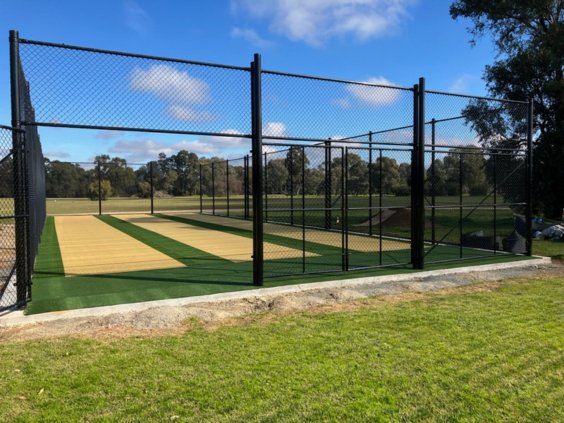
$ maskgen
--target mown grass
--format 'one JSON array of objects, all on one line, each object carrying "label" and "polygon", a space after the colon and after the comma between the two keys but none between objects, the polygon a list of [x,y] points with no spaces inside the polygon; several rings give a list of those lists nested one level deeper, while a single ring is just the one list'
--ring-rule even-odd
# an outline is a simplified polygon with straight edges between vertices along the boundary
[{"label": "mown grass", "polygon": [[143,339],[97,340],[81,338],[63,338],[4,343],[0,351],[1,390],[0,421],[168,421],[178,416],[178,421],[297,421],[563,421],[564,414],[564,278],[547,280],[529,280],[502,284],[501,289],[463,289],[446,295],[427,294],[414,301],[392,302],[366,300],[363,307],[334,313],[300,313],[283,317],[258,316],[241,319],[241,325],[209,330],[197,322],[183,335]]}]

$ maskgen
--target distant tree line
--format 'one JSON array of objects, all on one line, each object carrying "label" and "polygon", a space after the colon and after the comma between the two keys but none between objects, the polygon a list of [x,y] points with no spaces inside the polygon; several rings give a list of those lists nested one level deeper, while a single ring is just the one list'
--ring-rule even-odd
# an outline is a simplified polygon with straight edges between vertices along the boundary
[{"label": "distant tree line", "polygon": [[[102,199],[113,197],[135,197],[148,198],[151,194],[150,174],[151,162],[133,169],[124,158],[99,155],[87,169],[81,164],[46,159],[46,196],[52,198],[71,198],[88,197],[94,200],[98,198],[98,161],[100,165]],[[176,154],[169,156],[161,152],[157,160],[152,162],[154,192],[168,196],[200,195],[200,188],[204,195],[226,196],[227,190],[227,173],[229,173],[229,194],[241,196],[244,192],[244,173],[243,160],[230,160],[228,165],[224,158],[216,157],[206,158],[182,149]],[[452,149],[435,160],[433,173],[431,164],[426,168],[425,195],[449,196],[464,194],[485,196],[491,192],[494,186],[493,157],[473,154],[461,154],[460,150]],[[325,163],[314,166],[303,149],[295,148],[286,152],[267,155],[265,170],[266,179],[265,188],[268,195],[301,195],[304,189],[307,195],[323,195],[325,191]],[[347,158],[347,184],[349,195],[369,195],[371,180],[372,194],[379,195],[380,186],[383,195],[408,196],[411,191],[411,164],[400,163],[393,157],[376,157],[372,164],[357,154],[349,154]],[[519,158],[511,157],[503,158],[497,157],[497,175],[499,192],[512,201],[518,202],[523,192],[519,177],[524,177],[524,172],[517,172],[507,184],[500,175],[507,175],[522,164]],[[340,195],[342,188],[343,157],[333,157],[328,168],[331,174],[331,190],[333,195]],[[12,197],[12,162],[7,158],[0,165],[0,197]]]}]

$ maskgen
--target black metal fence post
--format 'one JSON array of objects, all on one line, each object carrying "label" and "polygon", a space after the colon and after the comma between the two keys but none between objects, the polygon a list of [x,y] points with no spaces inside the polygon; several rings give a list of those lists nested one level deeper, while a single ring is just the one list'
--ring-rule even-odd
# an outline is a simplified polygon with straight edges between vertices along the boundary
[{"label": "black metal fence post", "polygon": [[302,232],[302,246],[303,268],[303,273],[307,272],[306,271],[306,255],[305,251],[306,237],[305,221],[306,217],[305,208],[305,162],[306,158],[305,147],[302,147],[302,165],[301,169],[302,177]]},{"label": "black metal fence post", "polygon": [[383,250],[383,241],[382,243],[383,229],[382,215],[383,209],[383,182],[382,184],[383,176],[383,165],[382,148],[379,151],[379,162],[380,160],[379,169],[379,213],[380,211],[379,218],[379,264],[382,265],[383,257],[382,248]]},{"label": "black metal fence post", "polygon": [[98,187],[98,195],[99,215],[102,215],[102,198],[101,179],[101,168],[100,161],[98,158],[97,165]]},{"label": "black metal fence post", "polygon": [[199,185],[200,203],[200,213],[204,212],[203,211],[203,200],[202,181],[202,165],[200,162],[199,167]]},{"label": "black metal fence post", "polygon": [[345,151],[343,160],[344,164],[343,174],[344,182],[344,192],[343,194],[344,198],[343,200],[345,204],[343,217],[345,229],[345,252],[344,257],[345,271],[349,271],[349,256],[348,221],[348,199],[349,187],[348,174],[349,170],[348,163],[348,147],[345,147]]},{"label": "black metal fence post", "polygon": [[341,179],[340,183],[341,195],[341,214],[340,218],[341,226],[342,258],[342,271],[346,271],[346,248],[345,219],[345,206],[346,208],[345,199],[345,194],[346,192],[344,175],[345,169],[344,159],[345,155],[345,149],[342,147],[340,147],[341,151]]},{"label": "black metal fence post", "polygon": [[212,194],[212,215],[215,215],[215,188],[214,169],[214,162],[212,162],[211,165],[211,174]]},{"label": "black metal fence post", "polygon": [[431,199],[432,211],[431,209],[432,217],[431,216],[432,223],[432,245],[436,244],[436,212],[435,208],[436,204],[436,194],[435,192],[436,186],[435,159],[436,128],[436,121],[434,117],[431,122],[431,134],[432,148],[432,152],[431,173],[432,171],[431,180],[431,193],[432,201]]},{"label": "black metal fence post", "polygon": [[414,269],[417,269],[419,261],[418,256],[419,249],[417,222],[417,212],[418,206],[417,202],[418,194],[418,183],[417,185],[419,159],[418,158],[419,138],[418,134],[419,128],[419,104],[418,100],[419,94],[419,85],[415,84],[413,88],[413,141],[411,163],[412,182],[411,201],[411,261]]},{"label": "black metal fence post", "polygon": [[150,165],[150,198],[151,206],[150,204],[151,210],[151,214],[154,214],[154,188],[153,169],[153,163],[151,160]]},{"label": "black metal fence post", "polygon": [[531,256],[532,254],[532,200],[533,196],[532,191],[533,165],[533,121],[534,117],[533,100],[531,97],[528,104],[527,150],[527,170],[526,181],[527,179],[526,188],[526,233],[526,255]]},{"label": "black metal fence post", "polygon": [[[369,193],[369,209],[368,214],[369,214],[368,218],[369,224],[369,235],[372,236],[373,234],[373,224],[372,220],[373,212],[373,179],[373,161],[372,138],[372,130],[369,133],[369,163],[368,167],[369,171],[368,170]],[[380,214],[382,211],[380,208]],[[381,214],[380,217],[381,220]]]},{"label": "black metal fence post", "polygon": [[293,172],[294,174],[293,161],[293,150],[291,145],[289,149],[290,159],[289,163],[290,171],[290,210],[291,208],[290,217],[290,224],[294,226],[294,192],[293,194],[294,189]]},{"label": "black metal fence post", "polygon": [[264,237],[263,230],[263,207],[262,196],[263,190],[262,159],[262,109],[261,58],[260,54],[254,54],[254,60],[251,64],[251,92],[252,126],[252,160],[253,164],[252,175],[253,217],[253,283],[261,287],[264,283],[264,256],[263,241]]},{"label": "black metal fence post", "polygon": [[494,254],[497,254],[497,242],[496,244],[497,236],[497,165],[496,160],[497,162],[496,156],[495,152],[492,158],[493,160],[493,181],[494,187],[493,191],[494,199],[493,213],[494,221],[494,247],[493,245],[494,250]]},{"label": "black metal fence post", "polygon": [[20,73],[19,50],[19,32],[11,30],[9,34],[10,48],[10,74],[12,127],[16,129],[12,131],[13,164],[14,192],[15,233],[16,255],[16,297],[18,305],[26,302],[27,298],[27,286],[30,281],[30,274],[31,270],[27,268],[27,236],[29,224],[29,219],[26,212],[25,188],[25,176],[23,163],[24,155],[25,138],[21,131],[20,98]]},{"label": "black metal fence post", "polygon": [[462,195],[463,187],[463,155],[461,152],[459,155],[459,230],[460,252],[460,258],[464,257],[463,256],[463,247],[462,243],[463,231],[463,199]]},{"label": "black metal fence post", "polygon": [[265,151],[264,156],[264,200],[265,204],[264,205],[265,209],[264,214],[264,218],[265,222],[268,222],[268,175],[267,177],[268,171],[267,158],[267,154]]},{"label": "black metal fence post", "polygon": [[230,186],[229,185],[229,160],[226,160],[226,181],[227,189],[226,187],[227,193],[226,191],[227,199],[226,198],[227,206],[227,217],[229,217],[230,213],[229,214],[230,203],[229,190]]},{"label": "black metal fence post", "polygon": [[330,137],[329,140],[325,142],[325,202],[325,229],[329,231],[332,227],[332,216],[331,209],[332,205],[331,184],[331,162],[332,158],[331,149],[331,141]]}]

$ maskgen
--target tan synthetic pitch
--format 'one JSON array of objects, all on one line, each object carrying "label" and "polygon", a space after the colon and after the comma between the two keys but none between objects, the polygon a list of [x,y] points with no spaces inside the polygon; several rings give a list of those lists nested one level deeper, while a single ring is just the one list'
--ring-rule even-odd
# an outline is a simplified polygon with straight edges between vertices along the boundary
[{"label": "tan synthetic pitch", "polygon": [[[240,219],[233,219],[215,216],[196,213],[182,213],[173,215],[189,219],[252,231],[252,221]],[[325,231],[306,228],[306,242],[310,242],[337,247],[342,247],[342,234],[338,232]],[[349,234],[348,239],[349,249],[354,251],[365,252],[370,252],[379,251],[380,242],[379,238],[373,237],[354,235]],[[303,235],[302,228],[299,226],[282,225],[269,223],[264,223],[264,233],[301,240]],[[408,244],[398,241],[382,239],[382,251],[402,250],[411,248]]]},{"label": "tan synthetic pitch", "polygon": [[[116,215],[115,217],[136,225],[142,228],[159,234],[206,252],[233,262],[237,262],[252,261],[252,239],[250,238],[213,230],[171,220],[148,215]],[[281,258],[301,257],[303,255],[302,251],[269,243],[265,243],[265,248],[272,252],[276,252],[277,256]],[[317,254],[310,253],[306,253],[307,256],[317,256]]]},{"label": "tan synthetic pitch", "polygon": [[93,216],[55,216],[55,225],[65,273],[68,276],[102,274],[184,267],[183,264],[114,228]]}]

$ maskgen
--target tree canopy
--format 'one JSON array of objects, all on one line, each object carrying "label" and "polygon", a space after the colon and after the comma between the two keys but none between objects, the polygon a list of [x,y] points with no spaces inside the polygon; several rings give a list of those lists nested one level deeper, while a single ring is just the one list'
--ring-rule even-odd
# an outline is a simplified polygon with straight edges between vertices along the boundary
[{"label": "tree canopy", "polygon": [[[476,43],[478,38],[488,35],[492,38],[498,54],[496,62],[486,67],[483,77],[490,95],[511,100],[533,100],[535,114],[534,122],[538,135],[534,144],[533,204],[536,210],[550,218],[561,219],[564,206],[564,191],[561,184],[564,177],[564,0],[508,0],[494,1],[472,0],[457,0],[450,6],[450,14],[455,20],[461,17],[470,19],[473,26],[467,29],[473,36],[472,43]],[[487,112],[494,119],[468,119],[483,141],[494,139],[494,146],[517,140],[517,134],[522,133],[525,120],[505,110],[492,110],[491,104],[483,101],[471,105],[475,111]],[[468,111],[467,116],[485,115]]]}]

